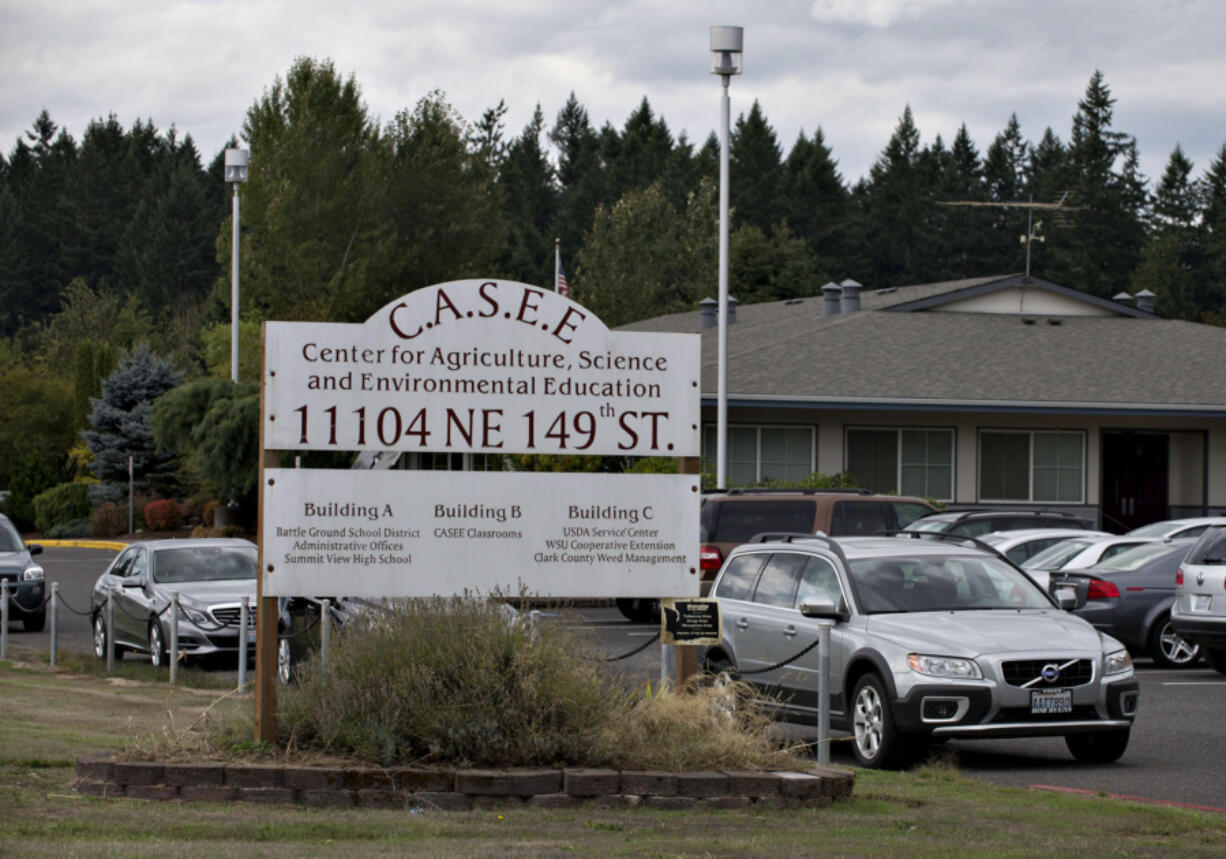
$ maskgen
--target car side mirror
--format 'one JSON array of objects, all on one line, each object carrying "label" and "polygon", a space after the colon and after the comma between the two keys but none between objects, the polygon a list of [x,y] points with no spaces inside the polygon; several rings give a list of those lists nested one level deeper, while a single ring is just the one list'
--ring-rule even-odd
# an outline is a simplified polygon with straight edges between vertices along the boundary
[{"label": "car side mirror", "polygon": [[43,552],[44,548],[41,544],[34,543],[30,544],[27,544],[27,550],[31,556],[39,554]]},{"label": "car side mirror", "polygon": [[1066,611],[1074,611],[1077,607],[1077,594],[1072,588],[1061,588],[1055,590],[1053,594],[1060,609]]},{"label": "car side mirror", "polygon": [[803,599],[800,605],[800,611],[803,616],[816,619],[845,620],[844,611],[841,605],[836,605],[834,601],[827,597],[817,596],[808,596]]}]

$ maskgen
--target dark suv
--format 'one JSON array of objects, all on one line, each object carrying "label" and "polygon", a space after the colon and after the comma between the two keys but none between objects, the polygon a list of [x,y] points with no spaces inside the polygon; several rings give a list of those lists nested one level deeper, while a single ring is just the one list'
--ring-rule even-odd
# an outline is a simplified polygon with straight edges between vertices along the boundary
[{"label": "dark suv", "polygon": [[44,628],[46,616],[44,593],[44,569],[33,561],[32,556],[42,552],[42,546],[37,544],[25,545],[19,533],[6,516],[0,513],[0,577],[9,582],[10,618],[22,617],[25,631],[37,632]]},{"label": "dark suv", "polygon": [[1095,528],[1093,523],[1067,512],[1047,510],[976,510],[950,511],[926,515],[901,527],[909,531],[947,533],[963,536],[977,537],[991,532],[1043,528],[1062,528],[1088,530]]}]

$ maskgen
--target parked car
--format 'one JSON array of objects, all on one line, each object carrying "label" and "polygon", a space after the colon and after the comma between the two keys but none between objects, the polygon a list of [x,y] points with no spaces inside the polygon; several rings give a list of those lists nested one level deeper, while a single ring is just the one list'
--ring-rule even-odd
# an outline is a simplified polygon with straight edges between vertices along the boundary
[{"label": "parked car", "polygon": [[43,552],[43,547],[37,543],[27,545],[7,516],[0,514],[0,578],[8,582],[9,618],[14,620],[20,617],[25,631],[36,632],[44,629],[46,617],[44,571],[42,567],[33,561],[33,556]]},{"label": "parked car", "polygon": [[915,520],[905,526],[905,530],[936,533],[949,533],[964,536],[978,537],[991,532],[1041,528],[1063,528],[1081,530],[1094,530],[1093,523],[1067,512],[1051,510],[996,510],[975,509],[971,510],[937,512]]},{"label": "parked car", "polygon": [[1226,674],[1226,526],[1214,525],[1205,530],[1184,558],[1176,574],[1175,585],[1175,600],[1171,610],[1171,624],[1174,632],[1199,646],[1207,663],[1220,673]]},{"label": "parked car", "polygon": [[1005,556],[1016,565],[1024,566],[1026,561],[1054,545],[1073,537],[1088,539],[1111,536],[1105,532],[1089,530],[1077,530],[1065,528],[1030,528],[1017,530],[992,532],[982,535],[978,539],[990,545]]},{"label": "parked car", "polygon": [[1050,575],[1056,572],[1082,570],[1108,560],[1137,546],[1151,542],[1157,538],[1107,535],[1098,537],[1072,536],[1041,551],[1021,563],[1022,567],[1044,587],[1048,587]]},{"label": "parked car", "polygon": [[1160,668],[1181,668],[1194,666],[1199,658],[1199,647],[1181,636],[1172,626],[1171,611],[1176,595],[1176,576],[1181,562],[1194,542],[1191,538],[1167,541],[1155,541],[1134,547],[1108,560],[1080,571],[1061,570],[1056,575],[1058,584],[1067,584],[1069,580],[1080,578],[1086,582],[1086,602],[1075,612],[1100,630],[1119,639],[1135,652],[1149,655]]},{"label": "parked car", "polygon": [[1127,536],[1140,537],[1149,537],[1161,539],[1198,537],[1204,533],[1210,526],[1226,524],[1226,517],[1222,516],[1162,520],[1139,527],[1127,532]]},{"label": "parked car", "polygon": [[[154,666],[166,664],[170,622],[168,606],[176,593],[180,603],[178,646],[187,657],[203,657],[239,651],[241,598],[247,596],[251,607],[249,641],[254,642],[256,598],[257,547],[247,540],[222,538],[156,540],[133,543],[121,552],[95,583],[91,600],[94,655],[106,659],[109,637],[113,635],[116,657],[129,650],[148,653]],[[108,594],[113,595],[113,630],[108,627],[106,604]]]},{"label": "parked car", "polygon": [[816,710],[817,652],[789,659],[817,637],[816,619],[832,620],[829,685],[832,728],[851,732],[856,760],[865,767],[900,766],[932,740],[1062,735],[1075,759],[1088,762],[1113,762],[1125,752],[1138,702],[1138,684],[1125,645],[1062,608],[1072,606],[1072,593],[1053,598],[1008,561],[988,551],[953,540],[916,540],[906,543],[890,537],[832,539],[796,536],[771,542],[750,543],[733,550],[715,581],[713,592],[721,607],[724,635],[720,644],[703,651],[704,663],[711,672],[744,672],[779,718],[813,724]]}]

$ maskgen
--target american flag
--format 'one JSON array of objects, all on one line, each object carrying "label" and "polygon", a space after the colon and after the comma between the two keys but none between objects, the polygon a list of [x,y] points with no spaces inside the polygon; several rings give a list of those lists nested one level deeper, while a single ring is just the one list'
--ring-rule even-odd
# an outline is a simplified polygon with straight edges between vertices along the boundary
[{"label": "american flag", "polygon": [[556,253],[555,258],[556,280],[555,288],[557,292],[563,296],[568,297],[569,294],[567,282],[560,259],[560,253]]}]

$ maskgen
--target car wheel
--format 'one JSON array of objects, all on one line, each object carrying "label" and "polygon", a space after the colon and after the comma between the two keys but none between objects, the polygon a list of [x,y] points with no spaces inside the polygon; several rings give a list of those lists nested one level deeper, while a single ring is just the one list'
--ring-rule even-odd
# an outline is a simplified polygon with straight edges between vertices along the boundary
[{"label": "car wheel", "polygon": [[105,660],[107,656],[108,633],[103,615],[99,612],[94,615],[93,620],[93,650],[96,657],[101,660]]},{"label": "car wheel", "polygon": [[618,608],[625,618],[635,623],[658,623],[660,609],[658,600],[645,598],[620,598],[615,601]]},{"label": "car wheel", "polygon": [[167,655],[160,623],[155,620],[150,622],[148,633],[148,645],[151,665],[157,669],[167,664]]},{"label": "car wheel", "polygon": [[288,685],[292,678],[292,670],[293,666],[291,642],[286,638],[279,638],[277,648],[277,676],[278,682],[282,685]]},{"label": "car wheel", "polygon": [[1066,745],[1075,759],[1082,763],[1110,763],[1116,761],[1124,754],[1130,739],[1130,727],[1092,733],[1071,734],[1065,736]]},{"label": "car wheel", "polygon": [[44,606],[36,611],[24,614],[23,619],[23,627],[26,632],[39,632],[44,629],[46,621],[46,608]]},{"label": "car wheel", "polygon": [[867,768],[897,768],[902,763],[900,738],[894,725],[885,684],[877,674],[869,673],[860,678],[853,693],[853,752],[859,764]]},{"label": "car wheel", "polygon": [[1202,655],[1209,666],[1219,673],[1226,674],[1226,650],[1206,650],[1202,650]]},{"label": "car wheel", "polygon": [[1150,656],[1159,667],[1166,668],[1182,668],[1191,667],[1199,661],[1200,647],[1184,639],[1175,632],[1169,615],[1165,615],[1155,623],[1150,633],[1147,648]]}]

